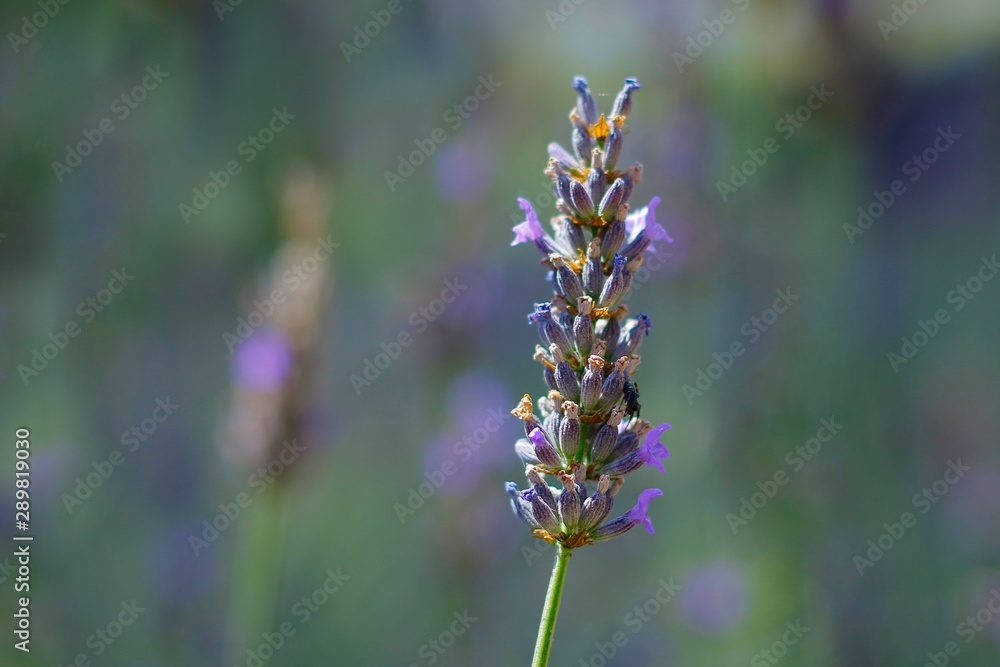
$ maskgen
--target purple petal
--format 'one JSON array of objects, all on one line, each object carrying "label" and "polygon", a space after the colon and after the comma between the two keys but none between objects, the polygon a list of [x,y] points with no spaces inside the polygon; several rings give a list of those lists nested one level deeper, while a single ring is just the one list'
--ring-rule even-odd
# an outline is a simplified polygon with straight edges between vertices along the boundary
[{"label": "purple petal", "polygon": [[518,198],[518,202],[521,209],[525,211],[526,217],[525,221],[514,226],[512,230],[515,234],[515,239],[512,241],[511,246],[530,241],[533,242],[540,238],[544,235],[544,231],[541,226],[536,213],[528,200],[523,198]]},{"label": "purple petal", "polygon": [[[649,205],[629,214],[625,221],[628,242],[634,241],[641,233],[649,237],[651,241],[662,240],[672,243],[673,239],[669,237],[664,228],[655,221],[655,209],[661,202],[661,198],[657,196],[651,199]],[[656,247],[650,244],[648,251],[656,252]]]},{"label": "purple petal", "polygon": [[648,506],[652,499],[664,495],[660,489],[652,488],[641,492],[637,503],[628,513],[629,518],[636,523],[643,523],[650,534],[655,534],[651,519],[648,515]]},{"label": "purple petal", "polygon": [[656,467],[661,474],[666,472],[663,466],[662,460],[670,457],[669,452],[665,446],[658,441],[663,432],[672,426],[668,424],[662,424],[647,433],[644,443],[638,448],[638,457],[649,467]]},{"label": "purple petal", "polygon": [[544,446],[547,442],[544,434],[541,428],[534,428],[529,435],[529,439],[537,446]]}]

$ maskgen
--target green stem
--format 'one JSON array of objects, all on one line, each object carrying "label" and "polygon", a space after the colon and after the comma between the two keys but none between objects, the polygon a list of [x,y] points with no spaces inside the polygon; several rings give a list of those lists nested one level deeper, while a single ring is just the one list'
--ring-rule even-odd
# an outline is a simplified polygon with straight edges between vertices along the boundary
[{"label": "green stem", "polygon": [[532,667],[546,667],[548,660],[561,597],[562,589],[571,550],[561,545],[557,545],[557,553],[551,576],[539,627]]},{"label": "green stem", "polygon": [[273,631],[285,541],[284,536],[288,512],[287,492],[280,482],[254,498],[254,504],[246,509],[246,516],[241,515],[236,549],[233,557],[228,622],[227,652],[232,664],[245,657],[247,648],[264,633]]}]

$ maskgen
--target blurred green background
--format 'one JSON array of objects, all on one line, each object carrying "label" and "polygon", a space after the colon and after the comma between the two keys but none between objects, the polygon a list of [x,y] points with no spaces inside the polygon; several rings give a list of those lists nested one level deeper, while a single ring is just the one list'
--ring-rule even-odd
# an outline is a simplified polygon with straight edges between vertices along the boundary
[{"label": "blurred green background", "polygon": [[[635,206],[661,195],[660,220],[676,240],[628,301],[655,322],[638,375],[645,419],[670,423],[668,476],[646,471],[618,497],[624,510],[645,485],[664,488],[651,513],[657,529],[574,553],[555,639],[552,665],[996,665],[1000,648],[1000,564],[999,281],[990,260],[1000,249],[1000,6],[995,1],[755,0],[732,2],[337,2],[14,2],[4,3],[0,57],[0,394],[0,490],[4,535],[13,535],[14,431],[29,427],[32,441],[32,651],[13,649],[13,559],[2,561],[3,665],[524,665],[529,661],[553,553],[512,516],[502,482],[521,478],[514,418],[485,433],[491,410],[504,416],[522,394],[544,392],[525,315],[551,293],[533,247],[508,248],[519,195],[555,214],[544,168],[548,141],[568,142],[573,75],[586,75],[606,112],[626,75],[640,79],[622,161],[646,165]],[[765,312],[786,288],[799,299],[775,319]],[[819,448],[809,441],[830,418],[843,427]],[[682,589],[664,605],[647,603],[671,579]],[[447,460],[457,471],[421,499]],[[808,109],[812,86],[833,94]],[[434,301],[457,282],[452,304]],[[725,358],[735,340],[746,353]]]}]

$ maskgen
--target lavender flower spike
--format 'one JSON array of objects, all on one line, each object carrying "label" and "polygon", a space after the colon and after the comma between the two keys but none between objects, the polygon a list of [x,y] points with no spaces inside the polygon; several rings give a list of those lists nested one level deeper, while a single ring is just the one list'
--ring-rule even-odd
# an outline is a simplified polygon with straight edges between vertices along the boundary
[{"label": "lavender flower spike", "polygon": [[[542,265],[551,271],[548,285],[556,294],[538,301],[527,320],[536,325],[542,343],[533,356],[543,367],[543,378],[550,391],[537,401],[544,422],[532,413],[532,397],[526,393],[512,413],[522,421],[526,437],[518,440],[514,450],[526,466],[527,485],[523,490],[511,481],[505,486],[515,515],[530,528],[533,536],[556,545],[556,556],[532,667],[546,667],[569,555],[574,549],[619,537],[641,523],[654,534],[648,511],[650,500],[664,494],[659,488],[642,491],[634,508],[618,518],[607,520],[627,476],[646,467],[665,472],[663,461],[671,455],[659,440],[669,423],[651,429],[650,423],[638,418],[639,390],[633,379],[640,359],[636,352],[651,329],[651,321],[644,313],[626,321],[630,309],[623,303],[645,254],[655,241],[673,241],[654,217],[661,198],[653,197],[647,206],[631,213],[630,200],[636,185],[642,183],[642,166],[616,170],[625,140],[623,127],[640,87],[636,79],[627,79],[608,116],[601,114],[586,79],[577,76],[572,83],[579,97],[570,115],[574,155],[555,142],[548,144],[549,159],[544,172],[555,184],[557,218],[553,218],[553,236],[545,232],[532,205],[525,199],[517,199],[526,219],[513,227],[513,245],[531,242],[543,253]],[[562,481],[561,488],[547,484],[547,476]]]}]

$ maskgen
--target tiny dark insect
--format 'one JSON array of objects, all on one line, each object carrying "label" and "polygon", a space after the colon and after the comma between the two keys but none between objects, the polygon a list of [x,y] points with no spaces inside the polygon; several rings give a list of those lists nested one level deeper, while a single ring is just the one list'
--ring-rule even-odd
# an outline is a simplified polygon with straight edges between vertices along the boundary
[{"label": "tiny dark insect", "polygon": [[626,381],[623,388],[623,402],[626,409],[625,419],[629,419],[632,415],[639,416],[641,411],[641,405],[639,402],[639,392],[637,384],[630,381]]}]

